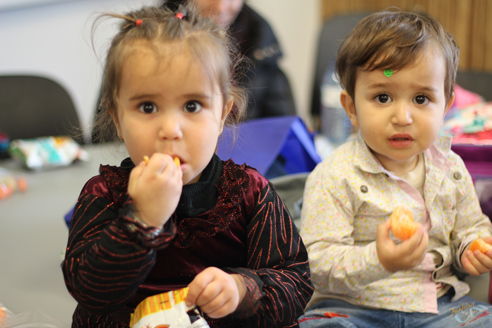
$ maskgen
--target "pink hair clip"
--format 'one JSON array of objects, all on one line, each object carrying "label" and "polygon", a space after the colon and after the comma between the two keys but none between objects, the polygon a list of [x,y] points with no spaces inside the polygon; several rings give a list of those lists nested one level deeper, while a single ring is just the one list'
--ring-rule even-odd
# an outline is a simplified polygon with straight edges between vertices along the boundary
[{"label": "pink hair clip", "polygon": [[138,27],[142,22],[142,20],[141,19],[137,19],[135,22],[135,25]]},{"label": "pink hair clip", "polygon": [[183,13],[179,12],[175,15],[176,18],[183,19],[184,16]]}]

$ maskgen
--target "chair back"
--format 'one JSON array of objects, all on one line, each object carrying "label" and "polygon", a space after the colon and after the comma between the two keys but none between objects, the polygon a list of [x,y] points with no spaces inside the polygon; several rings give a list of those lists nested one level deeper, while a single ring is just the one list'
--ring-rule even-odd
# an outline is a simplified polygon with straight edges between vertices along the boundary
[{"label": "chair back", "polygon": [[6,133],[11,140],[18,139],[25,139],[48,136],[68,135],[78,142],[83,144],[83,136],[80,122],[75,107],[71,98],[67,91],[58,83],[48,78],[37,76],[0,76],[0,130]]},{"label": "chair back", "polygon": [[319,117],[321,105],[321,94],[320,89],[322,80],[325,73],[335,61],[340,45],[345,38],[360,21],[371,13],[367,12],[364,13],[352,13],[352,14],[336,16],[329,19],[324,23],[319,38],[317,52],[317,57],[315,67],[314,80],[312,93],[311,114],[315,117]]}]

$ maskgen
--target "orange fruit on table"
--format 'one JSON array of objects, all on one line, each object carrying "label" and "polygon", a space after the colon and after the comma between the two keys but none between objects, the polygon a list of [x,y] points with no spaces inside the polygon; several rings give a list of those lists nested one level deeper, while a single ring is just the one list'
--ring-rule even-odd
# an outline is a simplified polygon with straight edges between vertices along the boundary
[{"label": "orange fruit on table", "polygon": [[17,181],[17,186],[20,191],[25,192],[27,189],[27,182],[25,178],[19,178]]},{"label": "orange fruit on table", "polygon": [[483,253],[485,253],[489,250],[492,249],[492,245],[489,244],[484,241],[485,240],[479,239],[477,239],[473,241],[470,246],[470,251],[475,252],[475,250],[479,250]]},{"label": "orange fruit on table", "polygon": [[408,207],[399,205],[395,209],[390,218],[391,231],[395,237],[401,240],[405,240],[410,238],[414,234],[417,229],[418,225],[414,220],[413,213]]}]

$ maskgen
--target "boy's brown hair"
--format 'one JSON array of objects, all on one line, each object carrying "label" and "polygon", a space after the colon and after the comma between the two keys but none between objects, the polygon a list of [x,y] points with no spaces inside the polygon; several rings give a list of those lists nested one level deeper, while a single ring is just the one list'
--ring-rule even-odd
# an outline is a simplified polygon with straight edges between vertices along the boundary
[{"label": "boy's brown hair", "polygon": [[352,99],[354,99],[357,70],[361,68],[368,71],[390,69],[396,71],[412,64],[416,58],[431,46],[441,52],[444,60],[446,71],[444,87],[446,102],[450,100],[454,93],[454,87],[459,58],[459,48],[451,34],[445,31],[441,25],[436,19],[416,13],[397,10],[393,11],[384,11],[371,14],[362,20],[345,39],[340,46],[335,66],[336,73],[339,78],[341,86],[346,90]]}]

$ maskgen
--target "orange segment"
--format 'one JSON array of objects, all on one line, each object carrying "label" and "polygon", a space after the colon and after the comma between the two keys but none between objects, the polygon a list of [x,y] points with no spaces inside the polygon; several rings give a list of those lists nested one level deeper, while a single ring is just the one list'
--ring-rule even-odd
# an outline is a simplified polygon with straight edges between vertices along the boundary
[{"label": "orange segment", "polygon": [[392,214],[390,218],[391,222],[390,223],[392,232],[395,237],[401,240],[405,240],[410,238],[414,234],[417,229],[418,225],[414,220],[412,211],[408,207],[404,206],[397,206]]},{"label": "orange segment", "polygon": [[19,190],[23,192],[27,190],[27,182],[25,178],[19,178],[17,181],[17,186]]},{"label": "orange segment", "polygon": [[149,163],[149,157],[147,156],[145,156],[143,157],[146,164],[147,166]]},{"label": "orange segment", "polygon": [[175,157],[174,159],[174,163],[175,163],[177,167],[180,167],[180,162],[179,158]]},{"label": "orange segment", "polygon": [[473,252],[475,252],[475,250],[478,250],[482,252],[482,253],[486,253],[488,250],[492,249],[492,245],[491,245],[487,243],[481,239],[477,239],[473,241],[470,246],[470,250]]}]

